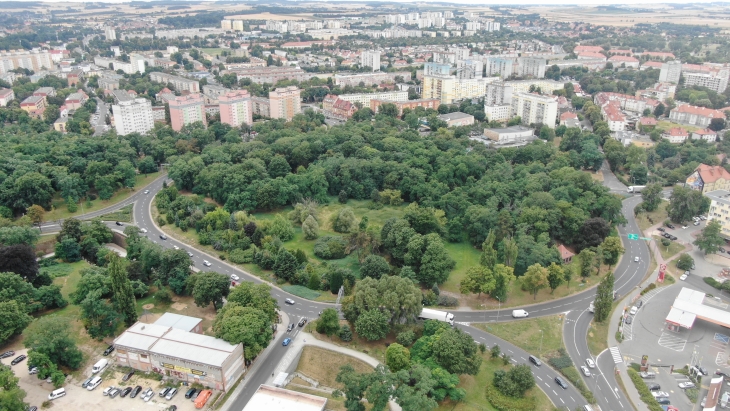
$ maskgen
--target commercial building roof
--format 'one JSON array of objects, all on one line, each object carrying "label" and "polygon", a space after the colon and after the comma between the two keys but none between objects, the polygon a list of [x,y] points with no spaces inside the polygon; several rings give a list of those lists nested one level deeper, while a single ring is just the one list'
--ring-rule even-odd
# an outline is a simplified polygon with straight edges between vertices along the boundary
[{"label": "commercial building roof", "polygon": [[164,313],[159,319],[154,322],[154,324],[169,327],[186,331],[191,332],[202,320],[198,318],[171,313]]},{"label": "commercial building roof", "polygon": [[691,329],[696,318],[711,322],[725,327],[730,329],[730,312],[704,304],[705,297],[705,293],[687,288],[683,287],[672,306],[670,311],[665,321],[685,328]]},{"label": "commercial building roof", "polygon": [[444,121],[447,121],[459,119],[472,118],[473,120],[473,116],[462,112],[453,112],[451,113],[443,114],[438,116],[438,118]]},{"label": "commercial building roof", "polygon": [[317,396],[265,385],[261,385],[243,409],[243,411],[323,411],[326,405],[328,399]]}]

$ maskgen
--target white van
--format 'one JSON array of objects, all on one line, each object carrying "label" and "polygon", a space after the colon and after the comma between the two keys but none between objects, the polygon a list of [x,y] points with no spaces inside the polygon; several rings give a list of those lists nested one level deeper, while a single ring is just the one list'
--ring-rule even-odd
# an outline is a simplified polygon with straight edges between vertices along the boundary
[{"label": "white van", "polygon": [[64,388],[60,388],[51,392],[48,397],[49,400],[54,400],[61,397],[66,395],[66,392]]},{"label": "white van", "polygon": [[108,360],[106,359],[101,359],[94,365],[92,369],[92,373],[95,374],[105,369],[108,365]]},{"label": "white van", "polygon": [[524,310],[519,309],[517,310],[513,310],[512,313],[512,317],[515,318],[523,318],[528,317],[528,312]]},{"label": "white van", "polygon": [[87,390],[90,391],[94,390],[95,388],[101,384],[102,380],[98,375],[91,380],[87,386]]}]

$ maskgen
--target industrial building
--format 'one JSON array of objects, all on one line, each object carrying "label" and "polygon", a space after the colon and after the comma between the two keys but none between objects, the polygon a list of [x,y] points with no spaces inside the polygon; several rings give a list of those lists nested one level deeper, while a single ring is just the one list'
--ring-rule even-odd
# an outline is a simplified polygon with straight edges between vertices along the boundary
[{"label": "industrial building", "polygon": [[245,406],[242,411],[324,411],[327,402],[327,398],[317,396],[298,392],[277,387],[261,385]]}]

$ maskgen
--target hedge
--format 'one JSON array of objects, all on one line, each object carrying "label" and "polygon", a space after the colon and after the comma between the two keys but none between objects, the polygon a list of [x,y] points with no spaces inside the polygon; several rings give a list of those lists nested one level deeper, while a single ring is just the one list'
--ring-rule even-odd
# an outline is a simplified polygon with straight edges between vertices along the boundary
[{"label": "hedge", "polygon": [[650,411],[663,411],[662,407],[656,400],[651,393],[651,392],[645,382],[635,370],[629,368],[627,371],[631,379],[640,395],[642,401],[646,403]]},{"label": "hedge", "polygon": [[536,409],[536,402],[535,397],[531,397],[515,398],[507,396],[498,391],[490,382],[486,386],[485,390],[487,399],[493,407],[500,411],[532,411]]}]

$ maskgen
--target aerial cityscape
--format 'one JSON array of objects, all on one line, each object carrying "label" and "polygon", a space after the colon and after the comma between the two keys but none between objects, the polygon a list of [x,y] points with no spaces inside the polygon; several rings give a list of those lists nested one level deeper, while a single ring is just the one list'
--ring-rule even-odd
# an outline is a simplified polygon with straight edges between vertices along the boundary
[{"label": "aerial cityscape", "polygon": [[164,0],[104,2],[2,2],[0,9],[0,410],[239,411],[720,411],[730,401],[730,3],[559,4],[530,2],[510,5],[447,2],[203,1]]}]

